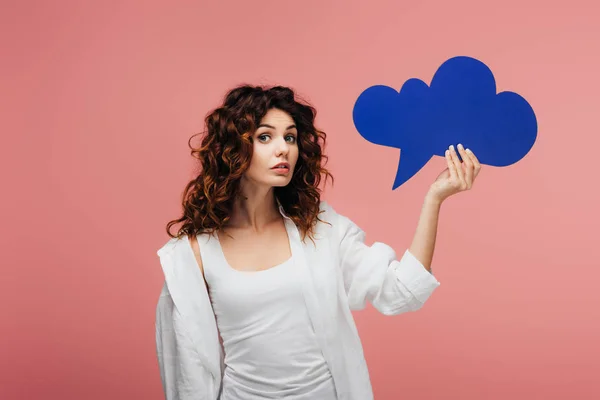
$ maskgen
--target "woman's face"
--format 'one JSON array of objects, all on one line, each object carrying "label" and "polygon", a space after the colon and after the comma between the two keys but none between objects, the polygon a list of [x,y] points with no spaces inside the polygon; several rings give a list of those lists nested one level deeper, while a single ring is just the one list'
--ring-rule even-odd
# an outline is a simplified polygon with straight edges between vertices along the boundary
[{"label": "woman's face", "polygon": [[299,154],[298,143],[298,131],[293,120],[290,115],[280,109],[270,109],[260,122],[258,127],[253,137],[253,154],[249,168],[245,174],[245,178],[254,183],[262,186],[277,187],[286,186],[291,180]]}]

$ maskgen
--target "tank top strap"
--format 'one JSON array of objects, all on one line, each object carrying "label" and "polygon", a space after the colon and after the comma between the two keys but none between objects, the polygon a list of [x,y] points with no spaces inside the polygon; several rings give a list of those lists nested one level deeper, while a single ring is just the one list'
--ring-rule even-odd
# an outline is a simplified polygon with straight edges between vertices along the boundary
[{"label": "tank top strap", "polygon": [[213,280],[219,268],[222,261],[221,260],[219,252],[220,250],[216,233],[211,234],[205,233],[201,233],[197,235],[198,243],[204,271],[204,276],[209,285]]}]

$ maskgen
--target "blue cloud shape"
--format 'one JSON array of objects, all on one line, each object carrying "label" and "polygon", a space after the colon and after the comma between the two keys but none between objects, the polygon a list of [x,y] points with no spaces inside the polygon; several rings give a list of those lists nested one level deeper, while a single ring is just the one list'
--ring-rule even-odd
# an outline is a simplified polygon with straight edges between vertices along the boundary
[{"label": "blue cloud shape", "polygon": [[537,137],[537,122],[534,111],[527,101],[517,93],[506,91],[497,94],[495,81],[492,71],[482,62],[471,57],[459,56],[445,61],[435,73],[430,86],[418,79],[413,78],[406,81],[399,92],[393,88],[382,85],[372,86],[363,91],[355,102],[353,113],[354,124],[361,136],[371,143],[402,149],[393,190],[409,180],[435,155],[443,157],[448,145],[460,143],[472,150],[482,164],[500,167],[511,165],[523,158],[531,149]]}]

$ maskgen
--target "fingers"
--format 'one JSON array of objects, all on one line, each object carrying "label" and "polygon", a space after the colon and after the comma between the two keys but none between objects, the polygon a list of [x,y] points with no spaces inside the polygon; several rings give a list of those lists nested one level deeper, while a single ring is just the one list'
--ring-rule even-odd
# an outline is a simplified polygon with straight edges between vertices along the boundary
[{"label": "fingers", "polygon": [[467,148],[466,151],[467,154],[473,163],[474,167],[474,177],[476,177],[481,169],[481,165],[478,159],[475,155],[471,150]]},{"label": "fingers", "polygon": [[453,180],[457,180],[459,178],[458,177],[454,162],[453,162],[450,154],[450,150],[447,149],[445,152],[445,158],[447,162],[448,169],[450,174],[450,178]]},{"label": "fingers", "polygon": [[474,164],[472,160],[467,153],[461,143],[459,145],[457,146],[465,167],[465,180],[467,189],[471,189],[473,182],[474,176]]},{"label": "fingers", "polygon": [[464,174],[463,170],[462,169],[461,161],[459,159],[455,149],[453,145],[451,145],[450,148],[450,155],[455,168],[459,179],[461,183],[466,185]]}]

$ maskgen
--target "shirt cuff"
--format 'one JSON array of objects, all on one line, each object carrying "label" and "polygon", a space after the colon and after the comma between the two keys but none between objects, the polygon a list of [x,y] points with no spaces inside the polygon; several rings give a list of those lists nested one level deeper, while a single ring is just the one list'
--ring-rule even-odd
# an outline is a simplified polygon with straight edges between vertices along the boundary
[{"label": "shirt cuff", "polygon": [[402,258],[395,268],[395,274],[398,280],[404,284],[407,288],[419,302],[423,303],[430,297],[433,292],[440,284],[440,283],[409,250],[406,250]]}]

